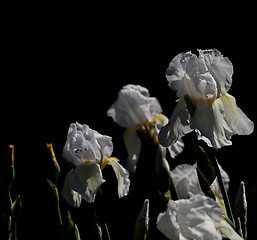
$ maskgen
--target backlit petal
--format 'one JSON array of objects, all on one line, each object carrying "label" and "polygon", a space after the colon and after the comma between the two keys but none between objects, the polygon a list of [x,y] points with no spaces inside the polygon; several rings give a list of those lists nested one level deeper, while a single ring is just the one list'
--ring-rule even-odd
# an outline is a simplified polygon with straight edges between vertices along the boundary
[{"label": "backlit petal", "polygon": [[216,49],[212,49],[214,50],[199,50],[199,56],[200,58],[204,58],[205,63],[209,71],[214,78],[217,84],[218,90],[218,97],[220,94],[224,94],[228,91],[232,84],[233,66],[231,62],[227,57],[223,57],[223,55]]},{"label": "backlit petal", "polygon": [[198,103],[196,110],[192,118],[191,127],[196,130],[199,139],[203,140],[211,147],[219,148],[225,146],[232,144],[230,140],[233,134],[227,123],[225,119],[224,108],[223,110],[222,102],[218,99],[212,104],[205,102]]},{"label": "backlit petal", "polygon": [[225,116],[229,126],[232,130],[234,135],[235,134],[244,135],[248,135],[252,133],[254,128],[254,123],[245,115],[241,109],[237,107],[235,98],[228,94],[224,94],[220,99],[222,102],[224,109]]}]

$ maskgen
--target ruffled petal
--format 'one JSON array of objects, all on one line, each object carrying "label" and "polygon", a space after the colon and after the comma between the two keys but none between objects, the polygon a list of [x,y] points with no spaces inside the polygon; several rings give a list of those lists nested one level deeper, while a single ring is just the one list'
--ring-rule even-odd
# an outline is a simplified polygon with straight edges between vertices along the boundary
[{"label": "ruffled petal", "polygon": [[158,136],[159,141],[162,146],[167,147],[173,144],[182,137],[186,134],[192,131],[191,127],[190,126],[190,115],[187,109],[187,108],[186,104],[184,100],[180,100],[176,106],[168,124],[161,128],[161,130]]},{"label": "ruffled petal", "polygon": [[229,126],[232,130],[234,135],[235,134],[244,135],[248,135],[252,133],[254,129],[254,123],[245,115],[241,109],[237,107],[235,98],[228,94],[224,94],[220,99],[222,102],[224,109],[226,120],[227,121]]},{"label": "ruffled petal", "polygon": [[177,91],[177,97],[184,98],[185,94],[196,100],[200,99],[211,98],[217,98],[217,88],[216,83],[213,77],[210,73],[205,63],[202,58],[196,58],[198,57],[190,52],[182,53],[177,55],[170,63],[168,68],[166,72],[166,76],[169,85],[173,90]]},{"label": "ruffled petal", "polygon": [[98,164],[94,162],[89,162],[91,163],[85,163],[80,165],[75,168],[74,173],[71,179],[70,185],[72,190],[76,191],[77,192],[88,202],[94,202],[95,198],[95,196],[98,190],[102,183],[106,182],[105,181],[102,176],[102,173],[99,164]]},{"label": "ruffled petal", "polygon": [[106,160],[107,161],[106,164],[111,165],[115,173],[117,179],[118,185],[118,192],[119,198],[121,198],[127,195],[129,191],[130,181],[129,176],[129,172],[118,163],[118,159],[113,157],[111,157]]},{"label": "ruffled petal", "polygon": [[194,195],[188,200],[181,200],[177,201],[178,206],[177,209],[177,220],[179,224],[181,229],[182,235],[188,239],[198,239],[221,240],[221,235],[216,229],[216,224],[221,221],[221,210],[218,204],[214,200],[203,195]]},{"label": "ruffled petal", "polygon": [[146,120],[150,121],[154,116],[159,114],[162,110],[158,100],[154,97],[150,97],[147,89],[137,85],[127,85],[121,89],[118,95],[118,99],[114,103],[107,111],[107,115],[113,118],[116,123],[123,127],[128,128],[132,128],[139,124],[143,124]]},{"label": "ruffled petal", "polygon": [[124,132],[123,136],[126,149],[127,149],[128,155],[126,166],[126,167],[129,171],[133,173],[136,172],[137,163],[139,158],[141,147],[141,141],[137,134],[135,129],[128,129]]},{"label": "ruffled petal", "polygon": [[176,189],[180,198],[185,199],[189,198],[190,194],[189,193],[195,194],[199,194],[203,192],[202,191],[199,182],[196,170],[196,165],[182,164],[180,165],[179,165],[173,170],[171,172],[172,179],[174,183]]},{"label": "ruffled petal", "polygon": [[223,55],[216,49],[212,49],[214,50],[198,50],[199,52],[199,58],[203,58],[208,69],[211,74],[214,78],[217,84],[218,92],[218,97],[220,94],[224,94],[228,91],[232,84],[233,66],[231,62],[227,57],[223,57]]},{"label": "ruffled petal", "polygon": [[79,193],[71,189],[71,185],[70,185],[72,177],[73,177],[74,173],[74,168],[67,173],[67,174],[65,178],[64,187],[63,185],[62,193],[61,193],[64,198],[67,202],[68,204],[74,207],[79,207],[81,204],[82,197],[81,196]]},{"label": "ruffled petal", "polygon": [[192,118],[191,127],[196,130],[198,138],[204,140],[210,147],[219,148],[232,144],[230,140],[233,134],[225,119],[224,108],[223,110],[222,102],[218,99],[212,104],[205,102],[201,102],[197,104],[196,110]]},{"label": "ruffled petal", "polygon": [[168,203],[168,205],[166,210],[164,213],[160,213],[157,219],[157,229],[163,233],[167,238],[172,240],[175,239],[184,239],[182,238],[181,237],[181,232],[179,224],[177,221],[177,211],[176,202],[172,200],[171,199]]}]

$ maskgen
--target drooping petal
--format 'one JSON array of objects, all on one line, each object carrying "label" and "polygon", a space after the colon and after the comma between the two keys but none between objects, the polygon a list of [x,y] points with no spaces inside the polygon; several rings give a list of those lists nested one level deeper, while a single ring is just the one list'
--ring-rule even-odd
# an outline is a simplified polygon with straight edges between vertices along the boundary
[{"label": "drooping petal", "polygon": [[136,85],[127,85],[121,89],[118,95],[118,99],[114,103],[107,111],[107,115],[113,118],[116,123],[122,127],[129,128],[133,128],[139,124],[143,124],[146,120],[150,121],[154,116],[159,114],[162,110],[158,100],[153,97],[149,97],[148,90],[140,86]]},{"label": "drooping petal", "polygon": [[191,127],[190,126],[190,115],[187,109],[187,108],[186,104],[184,100],[180,100],[177,104],[171,117],[168,124],[161,128],[161,130],[158,136],[159,141],[162,146],[167,147],[173,144],[182,137],[186,134],[192,131]]},{"label": "drooping petal", "polygon": [[118,185],[118,192],[119,198],[121,198],[127,195],[129,191],[130,181],[129,176],[129,172],[118,163],[118,159],[113,157],[111,157],[105,160],[105,164],[111,165],[115,173],[117,179]]},{"label": "drooping petal", "polygon": [[141,141],[137,134],[135,129],[128,129],[124,132],[123,136],[126,149],[127,149],[128,155],[126,166],[126,167],[129,171],[133,173],[136,172],[137,163],[139,158],[141,147]]},{"label": "drooping petal", "polygon": [[199,194],[203,192],[202,191],[199,182],[196,170],[196,165],[182,164],[180,165],[179,165],[173,170],[171,172],[172,179],[174,183],[176,189],[180,198],[185,199],[189,198],[190,194],[189,193],[195,194]]},{"label": "drooping petal", "polygon": [[87,162],[76,167],[73,175],[71,179],[71,189],[77,192],[88,202],[94,202],[95,198],[95,196],[98,190],[102,183],[106,182],[105,181],[102,176],[102,173],[99,165],[95,162],[91,162],[89,163]]},{"label": "drooping petal", "polygon": [[71,189],[71,185],[70,185],[72,177],[73,177],[74,173],[74,168],[67,173],[67,174],[65,178],[64,187],[63,185],[62,193],[61,193],[64,198],[67,202],[68,204],[74,207],[79,207],[81,204],[82,197],[81,196],[79,193]]},{"label": "drooping petal", "polygon": [[196,131],[198,138],[203,140],[211,147],[220,148],[224,146],[230,145],[232,144],[230,140],[232,136],[233,132],[228,125],[225,119],[224,108],[223,110],[222,102],[218,99],[212,104],[205,102],[201,102],[197,104],[196,110],[192,118],[191,128],[196,129]]},{"label": "drooping petal", "polygon": [[199,52],[199,58],[203,58],[208,69],[211,74],[214,78],[217,84],[218,90],[218,97],[220,94],[224,94],[228,91],[232,84],[233,66],[231,62],[227,57],[223,57],[223,55],[216,49],[212,49],[214,50],[198,50]]},{"label": "drooping petal", "polygon": [[254,128],[254,124],[243,112],[239,107],[237,107],[235,98],[228,94],[224,94],[220,99],[222,102],[224,109],[225,116],[229,126],[232,130],[234,135],[235,134],[244,135],[248,135],[252,133]]}]

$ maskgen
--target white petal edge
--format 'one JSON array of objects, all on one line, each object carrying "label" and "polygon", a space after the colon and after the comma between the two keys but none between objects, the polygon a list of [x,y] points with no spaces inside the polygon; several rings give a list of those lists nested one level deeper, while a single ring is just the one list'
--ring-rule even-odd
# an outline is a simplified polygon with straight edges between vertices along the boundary
[{"label": "white petal edge", "polygon": [[117,179],[118,185],[118,194],[119,198],[121,198],[127,195],[129,191],[130,181],[129,176],[129,172],[118,163],[118,159],[113,157],[111,157],[107,159],[107,164],[112,166],[113,169],[115,173]]},{"label": "white petal edge", "polygon": [[80,194],[77,192],[73,190],[72,190],[70,185],[71,179],[74,174],[74,169],[71,169],[66,175],[62,191],[62,195],[69,205],[73,206],[74,207],[80,207],[82,198]]}]

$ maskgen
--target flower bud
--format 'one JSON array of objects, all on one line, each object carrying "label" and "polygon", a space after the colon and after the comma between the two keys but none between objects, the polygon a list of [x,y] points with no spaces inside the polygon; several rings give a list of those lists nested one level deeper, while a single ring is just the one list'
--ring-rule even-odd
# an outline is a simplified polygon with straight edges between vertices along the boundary
[{"label": "flower bud", "polygon": [[96,212],[94,212],[93,221],[91,235],[91,239],[98,240],[102,240],[102,229],[97,216]]},{"label": "flower bud", "polygon": [[12,220],[17,221],[17,219],[21,216],[23,208],[21,199],[20,195],[18,195],[14,202],[12,204],[11,208],[11,212]]},{"label": "flower bud", "polygon": [[147,198],[144,202],[143,208],[142,208],[140,213],[137,219],[135,224],[134,235],[134,240],[145,240],[147,236],[148,232],[149,224],[149,201]]},{"label": "flower bud", "polygon": [[14,147],[13,145],[9,145],[9,147],[7,155],[3,162],[0,173],[0,177],[1,185],[3,188],[10,189],[11,186],[13,182],[15,177],[14,160]]},{"label": "flower bud", "polygon": [[51,181],[55,184],[56,184],[60,173],[60,167],[55,156],[55,155],[52,144],[51,143],[47,143],[46,145],[48,150],[49,150],[48,152],[50,157],[48,158],[51,158],[51,162],[48,167],[48,171],[49,179],[51,179]]},{"label": "flower bud", "polygon": [[241,226],[237,226],[238,229],[242,229],[243,234],[246,240],[247,230],[246,226],[247,220],[247,204],[245,190],[245,185],[243,181],[240,184],[236,198],[234,205],[234,214],[235,218],[239,219],[238,224],[242,225]]}]

